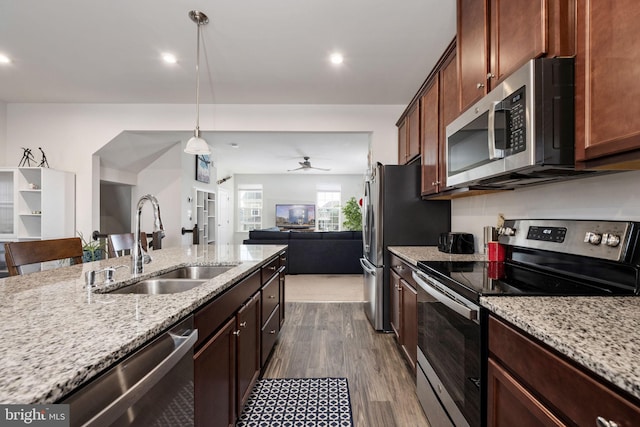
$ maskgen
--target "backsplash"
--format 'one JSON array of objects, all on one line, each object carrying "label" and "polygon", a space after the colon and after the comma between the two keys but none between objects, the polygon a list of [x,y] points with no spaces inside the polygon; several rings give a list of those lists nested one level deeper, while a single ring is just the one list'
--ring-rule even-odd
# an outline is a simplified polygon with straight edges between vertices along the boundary
[{"label": "backsplash", "polygon": [[496,225],[499,212],[506,218],[587,219],[599,219],[640,221],[640,171],[630,171],[536,186],[492,194],[456,199],[452,201],[452,231],[473,233],[476,244],[476,251],[482,251],[483,225]]}]

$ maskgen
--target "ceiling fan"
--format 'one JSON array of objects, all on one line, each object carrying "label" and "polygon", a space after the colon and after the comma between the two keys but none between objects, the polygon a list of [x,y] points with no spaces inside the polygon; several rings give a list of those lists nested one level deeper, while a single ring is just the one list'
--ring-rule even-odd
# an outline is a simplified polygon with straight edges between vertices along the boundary
[{"label": "ceiling fan", "polygon": [[303,156],[304,160],[303,162],[298,162],[300,165],[300,167],[294,169],[286,170],[289,172],[299,170],[303,170],[314,169],[322,171],[328,171],[331,169],[320,168],[312,166],[309,160],[311,158],[307,156]]}]

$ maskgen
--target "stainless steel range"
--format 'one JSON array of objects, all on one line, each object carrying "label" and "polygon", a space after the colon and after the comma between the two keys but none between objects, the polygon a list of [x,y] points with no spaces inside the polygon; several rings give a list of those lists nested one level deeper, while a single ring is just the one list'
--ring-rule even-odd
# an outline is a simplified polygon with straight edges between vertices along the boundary
[{"label": "stainless steel range", "polygon": [[640,223],[618,221],[550,220],[508,220],[499,231],[499,242],[505,246],[506,258],[504,262],[444,262],[422,261],[418,263],[420,271],[413,273],[418,286],[418,356],[417,385],[418,395],[432,426],[485,426],[486,397],[484,387],[486,376],[483,354],[486,350],[485,312],[479,306],[479,298],[484,295],[503,296],[551,295],[566,296],[640,295]]}]

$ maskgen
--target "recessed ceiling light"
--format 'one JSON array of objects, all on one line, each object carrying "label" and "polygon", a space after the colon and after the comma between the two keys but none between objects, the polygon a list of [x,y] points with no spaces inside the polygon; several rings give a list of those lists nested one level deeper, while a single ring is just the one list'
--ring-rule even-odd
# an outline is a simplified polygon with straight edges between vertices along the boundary
[{"label": "recessed ceiling light", "polygon": [[173,64],[177,63],[177,59],[176,58],[173,54],[169,53],[163,53],[162,56],[162,58],[166,63]]},{"label": "recessed ceiling light", "polygon": [[231,143],[230,146],[233,148],[239,148],[239,144],[235,143]]},{"label": "recessed ceiling light", "polygon": [[3,54],[0,54],[0,63],[7,64],[11,62],[10,58],[7,56]]},{"label": "recessed ceiling light", "polygon": [[330,59],[331,63],[337,65],[343,63],[343,61],[344,59],[342,54],[338,53],[334,53],[330,55]]}]

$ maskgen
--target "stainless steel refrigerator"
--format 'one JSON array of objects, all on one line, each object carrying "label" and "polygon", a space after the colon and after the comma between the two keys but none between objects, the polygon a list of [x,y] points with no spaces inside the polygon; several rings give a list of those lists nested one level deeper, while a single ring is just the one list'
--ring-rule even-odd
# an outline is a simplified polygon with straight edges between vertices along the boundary
[{"label": "stainless steel refrigerator", "polygon": [[421,199],[421,171],[419,163],[407,165],[383,165],[379,163],[365,178],[363,205],[363,257],[361,261],[364,272],[364,309],[368,318],[376,330],[385,331],[391,330],[389,301],[390,255],[387,246],[436,246],[440,233],[450,231],[451,221],[450,201],[425,201]]}]

